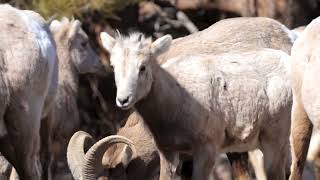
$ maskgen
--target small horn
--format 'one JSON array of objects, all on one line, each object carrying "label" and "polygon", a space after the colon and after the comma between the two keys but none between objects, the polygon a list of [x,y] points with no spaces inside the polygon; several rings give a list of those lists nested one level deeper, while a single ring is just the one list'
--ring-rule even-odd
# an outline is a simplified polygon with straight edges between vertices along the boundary
[{"label": "small horn", "polygon": [[143,36],[144,35],[140,34],[138,36],[138,41],[141,41]]},{"label": "small horn", "polygon": [[85,159],[85,165],[84,163],[82,174],[83,180],[96,180],[98,176],[102,173],[103,169],[102,164],[102,159],[104,154],[109,147],[117,143],[123,143],[127,145],[131,150],[133,154],[132,157],[133,159],[136,155],[136,150],[132,142],[128,139],[122,136],[116,135],[112,135],[102,139],[96,143],[90,148],[86,154]]}]

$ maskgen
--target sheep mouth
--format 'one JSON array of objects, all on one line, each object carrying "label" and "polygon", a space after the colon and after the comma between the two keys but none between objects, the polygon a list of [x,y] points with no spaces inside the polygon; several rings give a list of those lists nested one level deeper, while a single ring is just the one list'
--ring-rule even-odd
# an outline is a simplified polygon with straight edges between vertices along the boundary
[{"label": "sheep mouth", "polygon": [[120,108],[124,110],[129,110],[132,106],[128,104],[129,105],[125,105],[117,106]]},{"label": "sheep mouth", "polygon": [[123,110],[128,110],[132,108],[134,103],[130,102],[123,104],[121,104],[117,102],[117,106]]}]

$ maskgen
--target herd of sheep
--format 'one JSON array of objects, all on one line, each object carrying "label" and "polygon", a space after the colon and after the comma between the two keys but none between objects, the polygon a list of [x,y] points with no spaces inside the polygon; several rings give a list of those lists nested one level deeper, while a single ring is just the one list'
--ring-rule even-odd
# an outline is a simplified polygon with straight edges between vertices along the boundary
[{"label": "herd of sheep", "polygon": [[[115,38],[104,32],[100,36],[103,47],[110,53],[110,62],[113,69],[117,92],[115,102],[120,109],[133,111],[117,134],[102,139],[96,142],[87,132],[79,131],[72,135],[79,122],[77,103],[79,73],[100,73],[104,69],[99,57],[90,46],[88,37],[82,29],[80,21],[64,19],[52,21],[49,25],[39,14],[32,11],[17,9],[8,5],[0,5],[0,179],[43,180],[52,180],[52,170],[59,158],[67,158],[69,170],[75,180],[115,179],[150,180],[189,179],[196,180],[215,179],[214,168],[217,156],[226,153],[232,167],[233,178],[240,180],[255,178],[259,180],[285,180],[289,174],[291,180],[301,180],[306,159],[313,163],[317,179],[320,179],[320,122],[317,118],[320,114],[320,87],[317,83],[320,70],[320,37],[320,18],[315,19],[308,26],[291,30],[275,20],[260,17],[252,18],[233,18],[220,21],[206,29],[188,36],[172,40],[169,34],[153,41],[140,33],[133,33],[126,37],[118,33]],[[254,170],[248,168],[249,158]],[[70,142],[65,141],[65,137],[71,137]],[[64,130],[60,131],[62,125]]]}]

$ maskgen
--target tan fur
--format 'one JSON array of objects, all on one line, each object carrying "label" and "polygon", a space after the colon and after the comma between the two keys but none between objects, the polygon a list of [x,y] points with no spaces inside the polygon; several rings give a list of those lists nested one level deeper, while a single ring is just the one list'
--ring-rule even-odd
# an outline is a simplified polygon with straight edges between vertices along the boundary
[{"label": "tan fur", "polygon": [[269,18],[261,17],[256,18],[244,17],[242,18],[234,18],[222,20],[216,23],[204,30],[185,37],[174,40],[169,50],[159,57],[158,60],[161,64],[169,59],[183,54],[204,53],[220,53],[234,51],[239,51],[253,49],[260,47],[265,47],[282,50],[289,54],[293,43],[296,37],[294,33],[291,33],[288,28],[276,21]]},{"label": "tan fur", "polygon": [[316,129],[320,129],[319,110],[320,99],[318,97],[320,89],[317,83],[319,81],[318,77],[318,73],[320,69],[320,58],[319,56],[320,48],[319,44],[320,40],[319,32],[320,26],[320,19],[318,18],[310,23],[300,35],[298,39],[296,40],[292,49],[292,82],[294,99],[292,111],[291,143],[292,145],[292,162],[290,179],[293,180],[301,179],[310,139],[312,132],[312,126]]},{"label": "tan fur", "polygon": [[0,143],[0,151],[16,169],[21,179],[30,179],[39,180],[41,176],[41,166],[39,162],[40,137],[38,133],[40,129],[40,119],[43,113],[43,107],[48,108],[51,104],[50,99],[54,98],[57,80],[57,65],[55,44],[51,36],[49,29],[44,20],[39,14],[31,11],[23,11],[15,9],[8,5],[0,5],[0,25],[1,23],[0,36],[1,41],[0,46],[1,76],[1,91],[0,126],[4,124],[7,130],[7,134],[1,128]]},{"label": "tan fur", "polygon": [[[121,172],[129,179],[143,179],[150,180],[156,178],[159,174],[159,170],[160,166],[159,157],[156,146],[153,139],[151,134],[145,126],[141,117],[138,113],[134,112],[128,119],[125,126],[120,129],[117,134],[131,139],[134,144],[136,148],[137,152],[137,157],[130,162],[127,167],[127,170]],[[124,153],[123,148],[124,150],[125,145],[119,144],[112,147],[106,152],[103,159],[103,163],[106,168],[113,168],[113,172],[118,172],[125,165],[123,161]],[[109,179],[120,179],[111,173],[109,176]]]}]

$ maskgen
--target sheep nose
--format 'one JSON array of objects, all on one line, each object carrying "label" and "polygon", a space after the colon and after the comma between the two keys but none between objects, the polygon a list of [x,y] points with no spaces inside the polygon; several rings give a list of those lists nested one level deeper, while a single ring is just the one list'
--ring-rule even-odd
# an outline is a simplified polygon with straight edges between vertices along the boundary
[{"label": "sheep nose", "polygon": [[127,104],[129,100],[129,96],[128,96],[124,98],[118,98],[118,102],[122,105],[123,105]]}]

